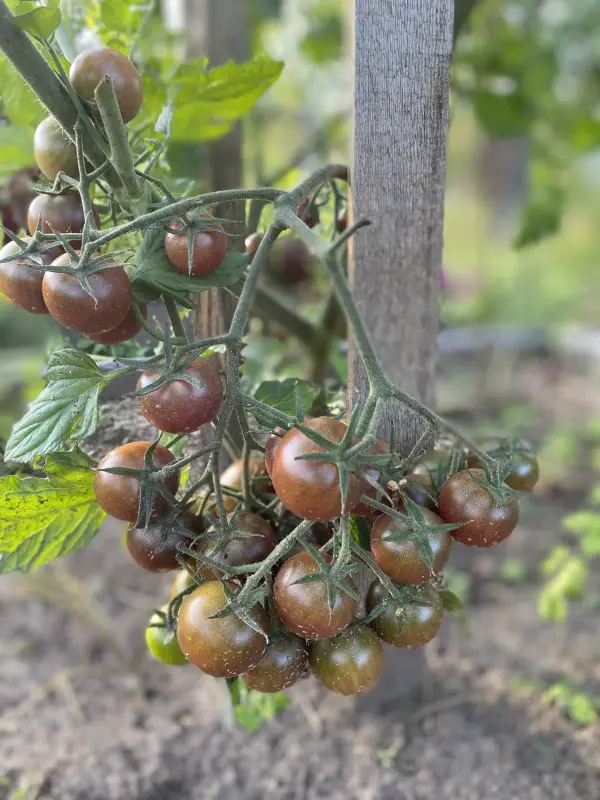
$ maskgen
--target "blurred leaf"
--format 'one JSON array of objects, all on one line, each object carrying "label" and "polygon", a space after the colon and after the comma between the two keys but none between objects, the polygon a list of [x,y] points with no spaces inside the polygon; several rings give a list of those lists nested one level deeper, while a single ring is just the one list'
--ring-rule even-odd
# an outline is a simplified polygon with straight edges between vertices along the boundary
[{"label": "blurred leaf", "polygon": [[593,700],[583,693],[573,694],[569,699],[567,709],[569,716],[576,722],[582,725],[591,725],[597,720],[597,714]]},{"label": "blurred leaf", "polygon": [[300,43],[300,50],[306,57],[318,64],[339,59],[342,54],[343,43],[342,14],[336,9],[324,4],[315,8],[319,15],[314,21],[311,29]]},{"label": "blurred leaf", "polygon": [[243,64],[228,63],[207,72],[205,59],[187,62],[178,69],[173,79],[175,105],[170,134],[174,140],[193,141],[217,139],[227,133],[234,122],[244,115],[279,77],[284,63],[266,58],[259,58]]},{"label": "blurred leaf", "polygon": [[0,479],[0,573],[17,570],[26,571],[86,546],[96,534],[106,516],[96,501],[93,490],[94,471],[88,468],[66,466],[58,461],[48,461],[48,478],[10,476]]},{"label": "blurred leaf", "polygon": [[464,607],[463,603],[459,597],[451,591],[447,589],[440,590],[439,595],[445,610],[451,612],[457,612],[464,611]]},{"label": "blurred leaf", "polygon": [[544,619],[552,621],[564,621],[568,614],[568,600],[580,597],[585,583],[589,575],[588,567],[580,557],[572,555],[564,548],[554,548],[554,549],[542,566],[542,571],[546,574],[553,574],[552,578],[541,591],[538,597],[538,613]]},{"label": "blurred leaf", "polygon": [[486,90],[479,90],[473,98],[473,108],[479,122],[487,134],[492,138],[508,138],[522,135],[528,131],[531,126],[534,116],[530,101],[518,92],[510,94],[495,94]]},{"label": "blurred leaf", "polygon": [[29,462],[37,456],[60,451],[95,431],[98,419],[97,401],[100,391],[111,380],[111,376],[101,373],[97,365],[88,355],[72,349],[66,349],[54,353],[50,360],[45,376],[47,384],[36,400],[31,403],[24,417],[14,425],[6,447],[5,460],[21,463]]},{"label": "blurred leaf", "polygon": [[23,30],[30,34],[43,39],[49,39],[59,26],[61,21],[61,15],[60,10],[56,7],[39,7],[33,2],[30,3],[22,2],[15,12],[15,21]]},{"label": "blurred leaf", "polygon": [[175,298],[181,304],[189,308],[195,306],[189,298],[189,294],[201,292],[212,287],[233,285],[243,277],[248,263],[248,255],[229,250],[221,265],[212,273],[203,277],[186,275],[171,265],[164,249],[164,232],[151,228],[145,232],[143,241],[136,258],[136,267],[132,277],[132,287],[135,297],[141,302],[153,302],[163,293]]},{"label": "blurred leaf", "polygon": [[265,381],[261,383],[254,393],[256,399],[289,415],[296,415],[296,391],[298,391],[302,407],[305,414],[309,411],[320,392],[319,388],[305,381],[290,378],[282,381]]},{"label": "blurred leaf", "polygon": [[560,227],[566,206],[566,193],[560,185],[546,185],[533,188],[532,196],[524,209],[521,220],[521,226],[514,242],[514,248],[519,249],[534,244],[558,231]]},{"label": "blurred leaf", "polygon": [[123,32],[127,32],[136,27],[139,23],[142,17],[143,8],[139,2],[128,2],[128,0],[102,0],[100,7],[100,17],[103,24],[111,31]]},{"label": "blurred leaf", "polygon": [[14,125],[20,125],[30,127],[31,131],[28,138],[33,142],[33,130],[42,119],[47,116],[47,112],[41,104],[33,92],[6,58],[0,58],[0,99],[3,104],[5,114]]},{"label": "blurred leaf", "polygon": [[522,583],[526,580],[527,574],[527,569],[525,564],[522,559],[510,558],[503,561],[500,566],[500,575],[503,581],[514,584]]},{"label": "blurred leaf", "polygon": [[31,128],[21,125],[0,125],[0,177],[8,176],[21,169],[29,167],[35,163],[33,152],[33,132]]},{"label": "blurred leaf", "polygon": [[253,732],[259,729],[265,721],[272,719],[289,705],[289,697],[283,692],[268,694],[249,689],[243,681],[239,678],[228,684],[235,717],[237,724],[248,732]]}]

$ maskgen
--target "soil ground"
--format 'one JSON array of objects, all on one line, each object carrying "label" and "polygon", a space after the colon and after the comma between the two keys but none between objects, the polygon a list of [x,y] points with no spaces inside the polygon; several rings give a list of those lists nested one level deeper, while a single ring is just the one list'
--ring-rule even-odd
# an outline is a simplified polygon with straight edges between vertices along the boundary
[{"label": "soil ground", "polygon": [[[28,575],[11,575],[0,582],[0,800],[47,798],[54,800],[190,800],[435,800],[598,800],[600,796],[600,726],[580,727],[542,699],[541,693],[518,690],[518,681],[535,679],[549,685],[565,675],[580,681],[586,691],[600,698],[600,631],[597,608],[574,602],[567,626],[540,622],[535,608],[536,570],[540,557],[557,538],[562,509],[547,499],[528,498],[520,527],[508,542],[467,562],[472,579],[469,637],[450,619],[442,636],[426,649],[426,656],[389,649],[386,673],[378,688],[358,699],[340,698],[321,689],[310,679],[293,688],[290,708],[254,735],[230,728],[218,684],[191,667],[167,668],[149,658],[142,636],[148,614],[167,592],[170,579],[145,573],[130,562],[122,544],[122,527],[108,524],[89,549]],[[507,556],[523,559],[528,577],[514,586],[503,583],[498,567]]]}]

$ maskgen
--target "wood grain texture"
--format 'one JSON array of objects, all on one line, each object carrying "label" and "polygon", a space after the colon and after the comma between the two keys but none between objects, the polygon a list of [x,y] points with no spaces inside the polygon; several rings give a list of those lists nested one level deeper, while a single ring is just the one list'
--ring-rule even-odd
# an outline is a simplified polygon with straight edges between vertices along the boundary
[{"label": "wood grain texture", "polygon": [[[249,58],[249,28],[245,5],[237,0],[185,0],[189,34],[188,55],[192,57],[207,57],[211,68],[231,60],[242,62]],[[228,135],[210,144],[204,177],[209,191],[223,190],[243,186],[242,129],[238,123]],[[229,294],[221,290],[211,290],[200,294],[196,315],[196,329],[199,337],[219,335],[227,329],[236,303]],[[229,245],[243,252],[245,232],[245,202],[221,204],[213,210],[215,215],[233,221],[227,225],[227,232],[231,234]]]},{"label": "wood grain texture", "polygon": [[[359,232],[352,244],[350,279],[360,309],[387,374],[399,387],[429,404],[433,403],[438,323],[438,302],[442,248],[447,135],[449,120],[449,92],[454,4],[451,0],[355,0],[355,106],[353,171],[353,215],[369,217],[373,225]],[[395,404],[387,410],[383,435],[393,426],[401,449],[409,450],[422,429],[419,420]],[[365,371],[351,345],[350,401],[365,400],[368,388]]]}]

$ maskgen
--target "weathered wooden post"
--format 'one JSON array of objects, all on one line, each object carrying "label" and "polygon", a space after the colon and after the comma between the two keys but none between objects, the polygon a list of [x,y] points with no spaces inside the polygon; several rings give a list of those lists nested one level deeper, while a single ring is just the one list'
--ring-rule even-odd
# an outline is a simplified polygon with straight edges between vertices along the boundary
[{"label": "weathered wooden post", "polygon": [[[454,1],[446,0],[355,0],[354,36],[355,106],[352,179],[353,215],[370,218],[373,223],[353,240],[350,269],[354,293],[378,354],[389,377],[404,390],[430,405],[434,397],[439,286],[442,249],[445,177]],[[400,447],[407,452],[423,429],[418,417],[394,404],[388,408],[381,433],[385,439],[393,427]],[[351,348],[350,391],[351,402],[363,401],[367,394],[366,373]],[[395,687],[398,694],[415,682],[425,663],[420,654],[414,667],[403,660]],[[398,670],[398,659],[388,657],[388,670]]]}]

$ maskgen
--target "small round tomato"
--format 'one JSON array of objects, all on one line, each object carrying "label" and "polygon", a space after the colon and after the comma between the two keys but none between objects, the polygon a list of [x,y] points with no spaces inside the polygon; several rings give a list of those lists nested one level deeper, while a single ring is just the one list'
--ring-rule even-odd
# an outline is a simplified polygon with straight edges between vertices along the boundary
[{"label": "small round tomato", "polygon": [[269,434],[265,442],[264,458],[266,471],[269,476],[272,477],[273,466],[276,452],[282,439],[285,434],[285,430],[281,427],[277,427],[274,433]]},{"label": "small round tomato", "polygon": [[[218,413],[223,397],[223,388],[219,370],[218,360],[210,356],[198,358],[185,368],[185,372],[197,385],[181,379],[171,380],[148,394],[137,397],[138,405],[143,416],[154,426],[160,430],[175,434],[187,433],[198,430],[203,426],[213,421]],[[156,381],[159,377],[158,373],[150,369],[141,373],[137,385],[138,390],[145,389]]]},{"label": "small round tomato", "polygon": [[108,47],[99,47],[82,52],[71,64],[69,75],[70,80],[77,94],[83,99],[89,101],[95,101],[94,90],[107,75],[112,81],[117,101],[123,121],[126,123],[132,120],[140,110],[143,99],[143,86],[140,74],[131,61],[126,55]]},{"label": "small round tomato", "polygon": [[[437,633],[441,625],[444,613],[443,605],[438,592],[429,584],[424,584],[415,589],[414,601],[409,603],[398,611],[391,605],[379,616],[371,622],[371,626],[382,640],[392,645],[400,647],[420,647],[431,641]],[[387,592],[377,579],[371,585],[366,596],[366,609],[369,614],[383,600],[388,596]]]},{"label": "small round tomato", "polygon": [[[99,334],[89,335],[88,338],[95,343],[107,345],[114,345],[126,342],[136,337],[142,328],[141,324],[132,308],[131,307],[123,321],[114,328],[106,332]],[[147,316],[147,305],[143,303],[139,303],[139,309],[144,318]]]},{"label": "small round tomato", "polygon": [[[276,494],[287,508],[299,517],[310,520],[328,521],[340,516],[343,512],[338,468],[336,464],[323,461],[298,460],[301,455],[326,452],[297,428],[293,428],[283,437],[276,451],[272,474],[273,483]],[[320,434],[333,443],[339,443],[345,436],[348,427],[342,422],[328,417],[321,417],[304,421],[304,425]],[[363,487],[360,475],[350,472],[348,476],[348,489],[345,512],[352,512],[360,500]]]},{"label": "small round tomato", "polygon": [[257,514],[250,512],[241,512],[235,520],[235,529],[245,534],[250,534],[240,538],[234,538],[221,545],[218,533],[210,531],[194,540],[193,549],[204,556],[223,566],[222,570],[213,569],[190,557],[189,562],[193,569],[206,580],[215,580],[222,576],[227,567],[235,567],[258,563],[264,560],[273,550],[277,544],[274,532],[270,524]]},{"label": "small round tomato", "polygon": [[251,608],[249,613],[253,621],[263,630],[264,634],[259,633],[233,614],[222,617],[214,616],[227,607],[228,602],[222,583],[218,581],[211,581],[200,586],[184,598],[178,616],[178,639],[182,650],[188,659],[205,672],[216,677],[235,677],[253,668],[259,663],[267,648],[268,617],[262,606],[258,604]]},{"label": "small round tomato", "polygon": [[[43,233],[52,233],[53,231],[61,233],[78,233],[83,231],[85,219],[79,193],[72,191],[67,191],[58,195],[39,195],[34,198],[29,206],[27,220],[28,229],[31,234],[35,232],[39,219],[41,219],[41,229]],[[93,207],[94,217],[98,226],[100,221],[97,209]]]},{"label": "small round tomato", "polygon": [[193,243],[192,267],[190,272],[188,262],[188,232],[180,226],[174,226],[172,232],[167,233],[165,237],[165,250],[171,264],[186,275],[199,276],[207,275],[215,271],[222,263],[227,253],[227,238],[222,224],[210,221],[214,218],[207,214],[201,216],[207,221],[207,229],[195,232]]},{"label": "small round tomato", "polygon": [[[192,542],[192,532],[195,526],[192,520],[190,524],[190,535],[170,529],[159,519],[145,528],[138,528],[130,527],[127,532],[126,543],[129,552],[134,561],[143,568],[152,572],[166,572],[181,568],[177,559],[178,551],[178,545],[190,546]],[[184,525],[193,514],[183,516],[179,524]]]},{"label": "small round tomato", "polygon": [[[356,609],[356,601],[340,588],[336,589],[333,608],[329,608],[326,583],[319,579],[304,583],[297,582],[306,576],[320,571],[320,567],[308,552],[302,552],[288,558],[278,570],[274,583],[274,600],[277,611],[283,622],[295,633],[305,638],[320,639],[332,637],[345,627],[354,616]],[[330,556],[326,555],[325,560],[330,562]]]},{"label": "small round tomato", "polygon": [[[27,257],[23,258],[16,257],[13,261],[0,264],[0,291],[16,305],[34,314],[49,314],[42,293],[42,284],[44,273],[26,264]],[[18,244],[11,240],[0,251],[0,259],[6,258],[14,254],[17,255],[20,251]],[[50,263],[44,254],[42,258],[43,263]],[[29,241],[29,237],[25,237],[23,241]]]},{"label": "small round tomato", "polygon": [[[264,459],[256,457],[251,457],[248,462],[248,471],[251,482],[252,489],[254,494],[258,494],[272,491],[272,487],[271,480],[267,474]],[[237,492],[241,492],[243,483],[243,459],[238,459],[228,466],[220,477],[221,486]],[[224,494],[223,497],[225,507],[227,511],[234,511],[238,504],[238,500],[233,496]]]},{"label": "small round tomato", "polygon": [[338,233],[343,233],[347,229],[348,223],[348,214],[347,209],[343,209],[338,215],[336,221],[336,229]]},{"label": "small round tomato", "polygon": [[33,146],[36,162],[43,174],[51,180],[54,180],[60,171],[74,178],[78,178],[78,165],[75,145],[66,134],[58,122],[53,116],[49,116],[39,124],[34,134]]},{"label": "small round tomato", "polygon": [[[151,617],[145,635],[146,642],[148,649],[154,658],[166,664],[174,666],[179,665],[186,665],[188,661],[182,651],[177,638],[176,630],[172,629],[166,625],[159,615],[155,613]],[[168,609],[167,604],[160,610],[166,614]]]},{"label": "small round tomato", "polygon": [[[112,330],[124,320],[131,308],[131,285],[125,270],[122,265],[97,271],[89,276],[89,282],[95,297],[90,296],[84,289],[75,275],[59,272],[45,272],[42,284],[43,297],[49,312],[59,323],[86,336],[104,333]],[[53,261],[53,266],[70,266],[70,258],[67,253]]]},{"label": "small round tomato", "polygon": [[313,673],[329,690],[346,695],[361,694],[374,686],[382,676],[384,663],[383,647],[379,638],[369,627],[360,627],[343,631],[333,638],[311,644],[309,655],[309,662]]},{"label": "small round tomato", "polygon": [[[362,471],[362,494],[377,500],[378,491],[374,484],[380,481],[380,471],[377,467],[371,466],[366,466]],[[356,507],[353,512],[354,516],[377,517],[381,512],[361,501]],[[389,452],[388,443],[380,439],[375,442],[366,452],[371,455],[377,455],[384,454]],[[379,496],[379,502],[386,502],[383,498]]]},{"label": "small round tomato", "polygon": [[[393,541],[394,537],[411,536],[411,525],[396,518],[383,514],[374,522],[371,532],[371,551],[381,570],[391,577],[396,583],[419,584],[432,578],[432,572],[423,558],[416,538],[409,538]],[[451,543],[451,537],[447,531],[431,532],[426,535],[426,542],[422,545],[431,551],[434,563],[433,574],[439,573],[443,568],[449,556]],[[442,519],[430,510],[423,508],[424,524],[429,525],[442,525]],[[400,507],[398,511],[405,513],[404,508]]]},{"label": "small round tomato", "polygon": [[277,636],[270,641],[265,654],[257,666],[241,675],[242,679],[250,689],[266,693],[273,693],[281,691],[291,686],[306,672],[308,665],[308,655],[305,641],[291,633],[285,635]]},{"label": "small round tomato", "polygon": [[251,263],[264,237],[264,234],[256,232],[249,235],[245,240],[245,250],[249,255],[250,264]]},{"label": "small round tomato", "polygon": [[[97,501],[106,513],[116,518],[133,523],[137,520],[140,504],[140,484],[135,476],[114,474],[102,471],[111,468],[125,468],[139,470],[144,469],[144,459],[151,442],[139,441],[120,446],[108,453],[99,463],[94,481],[94,491]],[[175,459],[172,453],[165,447],[159,444],[153,450],[152,463],[155,468],[162,468],[172,463]],[[177,491],[179,484],[179,473],[175,471],[169,474],[164,483],[165,487],[174,495]],[[157,492],[154,498],[154,512],[167,508],[168,502]]]},{"label": "small round tomato", "polygon": [[[505,479],[505,483],[516,491],[531,492],[539,480],[539,461],[534,453],[522,448],[512,453],[508,457],[501,451],[509,445],[507,440],[491,437],[477,442],[479,448],[493,457],[497,457],[503,465],[508,464],[512,469]],[[482,467],[480,460],[472,453],[468,458],[468,466],[474,468]]]},{"label": "small round tomato", "polygon": [[438,502],[439,515],[446,523],[461,523],[461,527],[452,531],[451,535],[460,542],[469,546],[488,547],[500,542],[507,538],[516,526],[519,518],[519,501],[514,495],[507,495],[502,499],[495,498],[490,490],[477,482],[474,478],[485,479],[484,470],[463,470],[452,475],[446,480],[441,489]]},{"label": "small round tomato", "polygon": [[173,581],[170,592],[170,598],[172,599],[180,594],[187,589],[197,585],[193,578],[187,570],[181,569],[176,575]]},{"label": "small round tomato", "polygon": [[269,273],[274,280],[284,285],[293,286],[303,282],[309,277],[312,258],[309,249],[301,239],[293,236],[283,236],[275,242],[270,252],[269,267]]},{"label": "small round tomato", "polygon": [[311,229],[320,223],[320,214],[318,208],[313,205],[310,205],[311,201],[311,197],[307,197],[302,200],[297,209],[297,216]]}]

